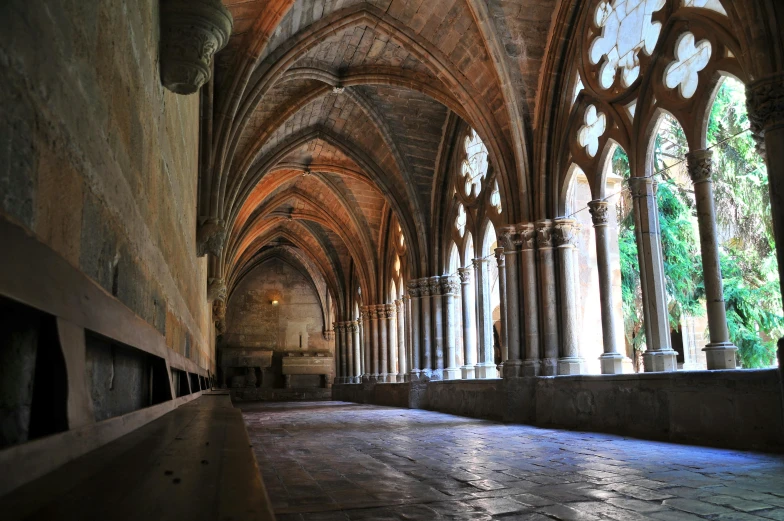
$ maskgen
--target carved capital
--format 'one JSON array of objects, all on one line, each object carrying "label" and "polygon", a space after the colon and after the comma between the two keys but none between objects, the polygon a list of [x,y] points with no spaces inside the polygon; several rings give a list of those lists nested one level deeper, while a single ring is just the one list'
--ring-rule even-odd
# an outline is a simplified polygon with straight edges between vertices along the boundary
[{"label": "carved capital", "polygon": [[500,228],[500,233],[498,237],[498,243],[508,252],[514,251],[516,243],[519,239],[517,228],[514,226],[504,226]]},{"label": "carved capital", "polygon": [[694,184],[709,181],[711,178],[713,167],[713,152],[710,150],[695,150],[688,153],[686,156],[689,176]]},{"label": "carved capital", "polygon": [[418,279],[418,283],[419,291],[420,296],[429,296],[431,295],[430,291],[430,287],[428,278],[421,278],[423,279]]},{"label": "carved capital", "polygon": [[521,249],[526,250],[530,250],[536,248],[536,241],[537,233],[535,225],[532,223],[526,223],[524,224],[518,224],[517,228]]},{"label": "carved capital", "polygon": [[472,269],[467,267],[458,268],[458,276],[462,284],[469,284],[471,281]]},{"label": "carved capital", "polygon": [[441,276],[441,291],[443,295],[455,295],[459,294],[460,284],[457,277],[452,275]]},{"label": "carved capital", "polygon": [[207,297],[209,301],[221,300],[225,300],[227,295],[227,289],[223,279],[219,278],[208,278]]},{"label": "carved capital", "polygon": [[593,200],[587,203],[594,227],[607,226],[609,222],[609,209],[610,205],[607,201],[597,200]]},{"label": "carved capital", "polygon": [[396,317],[396,311],[395,304],[387,304],[384,308],[385,319],[392,319]]},{"label": "carved capital", "polygon": [[349,330],[352,334],[358,332],[359,328],[359,327],[356,321],[351,321],[348,326]]},{"label": "carved capital", "polygon": [[633,198],[647,197],[654,194],[654,186],[653,179],[649,177],[630,177],[629,182],[630,190]]},{"label": "carved capital", "polygon": [[204,218],[200,220],[197,232],[197,255],[201,257],[209,253],[217,257],[220,256],[225,240],[225,224],[223,220],[212,218]]},{"label": "carved capital", "polygon": [[227,43],[233,28],[233,21],[230,11],[218,0],[162,0],[160,4],[160,68],[162,85],[173,92],[185,95],[197,92],[210,78],[213,55]]},{"label": "carved capital", "polygon": [[411,297],[420,297],[419,284],[418,279],[413,279],[406,282],[408,293]]},{"label": "carved capital", "polygon": [[472,259],[472,264],[475,271],[479,271],[483,269],[486,261],[486,259],[482,258],[474,258],[476,259]]},{"label": "carved capital", "polygon": [[775,127],[784,125],[784,73],[777,73],[759,79],[747,85],[746,90],[747,110],[751,128],[760,152],[764,154],[764,140],[765,132]]},{"label": "carved capital", "polygon": [[536,242],[539,248],[551,248],[553,245],[553,224],[551,220],[536,221]]},{"label": "carved capital", "polygon": [[578,241],[578,233],[580,229],[579,225],[576,220],[570,219],[557,219],[554,226],[555,230],[554,237],[556,243],[558,247],[571,247],[576,245]]},{"label": "carved capital", "polygon": [[430,295],[441,295],[441,290],[440,277],[438,276],[434,276],[427,279],[428,283]]},{"label": "carved capital", "polygon": [[503,247],[499,247],[494,250],[494,253],[497,261],[498,267],[501,268],[505,266],[505,256],[504,254],[505,250]]},{"label": "carved capital", "polygon": [[400,300],[395,300],[394,304],[395,304],[396,309],[397,313],[402,313],[404,308],[403,309],[404,303],[403,299],[398,299]]},{"label": "carved capital", "polygon": [[324,330],[322,333],[324,340],[329,341],[334,341],[334,330]]}]

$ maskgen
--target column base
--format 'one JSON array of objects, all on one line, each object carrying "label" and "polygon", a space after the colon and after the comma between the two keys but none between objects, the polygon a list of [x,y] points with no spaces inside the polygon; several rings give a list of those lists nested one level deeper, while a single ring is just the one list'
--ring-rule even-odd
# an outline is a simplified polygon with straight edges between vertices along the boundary
[{"label": "column base", "polygon": [[546,358],[541,361],[541,367],[540,376],[556,376],[558,373],[558,358]]},{"label": "column base", "polygon": [[428,370],[428,379],[431,381],[439,381],[443,380],[443,369],[436,369],[432,370]]},{"label": "column base", "polygon": [[625,357],[619,353],[605,353],[600,356],[601,374],[623,374],[626,357]]},{"label": "column base", "polygon": [[371,381],[371,375],[368,373],[364,373],[361,377],[361,382],[363,383],[367,383]]},{"label": "column base", "polygon": [[541,364],[539,360],[524,360],[521,370],[521,375],[524,377],[535,377],[540,375],[541,368]]},{"label": "column base", "polygon": [[409,376],[402,372],[397,374],[397,382],[400,383],[404,383],[409,381],[408,377]]},{"label": "column base", "polygon": [[495,379],[499,377],[497,368],[494,363],[487,363],[485,364],[477,364],[475,367],[475,374],[477,379]]},{"label": "column base", "polygon": [[461,366],[460,370],[461,372],[462,379],[466,380],[475,379],[475,370],[474,366],[470,366],[466,365],[468,366]]},{"label": "column base", "polygon": [[671,372],[677,370],[677,352],[671,349],[666,351],[647,351],[643,354],[644,372]]},{"label": "column base", "polygon": [[558,359],[557,370],[558,368],[558,375],[578,375],[583,373],[584,360],[579,357],[566,357]]},{"label": "column base", "polygon": [[503,363],[502,378],[518,378],[522,376],[523,366],[523,362],[520,360],[508,360]]},{"label": "column base", "polygon": [[707,370],[736,369],[737,365],[736,360],[737,347],[730,342],[722,342],[720,343],[708,343],[702,351],[706,353]]},{"label": "column base", "polygon": [[409,382],[413,382],[420,381],[421,379],[421,371],[417,369],[412,369],[409,374],[408,376],[408,380]]},{"label": "column base", "polygon": [[374,382],[375,383],[383,381],[380,378],[381,375],[379,374],[375,374],[375,373],[370,375],[370,382]]},{"label": "column base", "polygon": [[443,380],[456,380],[461,378],[461,372],[459,368],[455,367],[456,368],[448,368],[443,370]]}]

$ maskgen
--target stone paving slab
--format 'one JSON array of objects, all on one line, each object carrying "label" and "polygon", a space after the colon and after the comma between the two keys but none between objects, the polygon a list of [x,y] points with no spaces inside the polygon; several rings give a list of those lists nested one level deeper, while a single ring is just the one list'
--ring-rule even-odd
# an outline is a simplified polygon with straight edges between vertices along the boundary
[{"label": "stone paving slab", "polygon": [[466,520],[543,521],[547,520],[684,521],[710,520],[715,521],[784,520],[784,456],[654,442],[607,435],[510,425],[415,409],[400,409],[343,402],[241,403],[256,459],[279,521],[383,520]]}]

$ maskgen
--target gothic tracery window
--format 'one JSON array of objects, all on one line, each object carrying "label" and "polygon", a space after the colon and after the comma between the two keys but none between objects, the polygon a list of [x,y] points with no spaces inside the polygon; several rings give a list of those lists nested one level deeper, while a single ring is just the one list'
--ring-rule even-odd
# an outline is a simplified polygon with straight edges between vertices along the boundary
[{"label": "gothic tracery window", "polygon": [[727,14],[720,2],[720,0],[684,0],[684,6],[689,7],[703,8],[715,11],[725,15],[726,16]]},{"label": "gothic tracery window", "polygon": [[464,206],[461,203],[458,208],[458,213],[456,218],[455,225],[461,238],[464,235],[467,221],[467,218]]},{"label": "gothic tracery window", "polygon": [[468,197],[473,193],[477,196],[481,189],[481,183],[486,175],[488,168],[488,151],[481,139],[472,128],[466,137],[464,146],[466,156],[462,164],[461,173],[465,181],[465,193]]},{"label": "gothic tracery window", "polygon": [[497,180],[493,183],[493,188],[490,197],[490,203],[496,210],[499,214],[502,213],[502,208],[501,201],[500,192]]},{"label": "gothic tracery window", "polygon": [[609,89],[614,82],[620,68],[623,86],[628,87],[640,76],[639,53],[644,51],[648,56],[652,53],[661,32],[661,23],[652,21],[652,14],[664,7],[666,0],[614,0],[601,2],[597,8],[595,16],[596,25],[602,28],[601,34],[595,38],[590,47],[589,56],[592,63],[597,65],[605,57],[605,61],[600,70],[599,81],[602,88]]},{"label": "gothic tracery window", "polygon": [[581,146],[585,147],[586,151],[589,156],[594,157],[598,151],[599,143],[599,139],[604,133],[607,126],[606,115],[597,111],[595,105],[589,105],[586,110],[584,120],[585,124],[580,129],[578,133],[578,141]]},{"label": "gothic tracery window", "polygon": [[687,32],[679,37],[676,46],[676,60],[666,67],[664,75],[664,81],[667,87],[673,89],[678,87],[683,98],[691,98],[697,90],[698,82],[698,73],[708,65],[712,50],[710,42],[703,40],[695,44],[695,39],[693,33]]}]

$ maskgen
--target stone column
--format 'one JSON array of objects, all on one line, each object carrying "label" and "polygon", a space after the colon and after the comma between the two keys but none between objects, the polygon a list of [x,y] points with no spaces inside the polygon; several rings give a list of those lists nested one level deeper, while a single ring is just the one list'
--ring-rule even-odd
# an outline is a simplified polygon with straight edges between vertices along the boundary
[{"label": "stone column", "polygon": [[539,376],[541,369],[539,339],[539,311],[536,258],[536,239],[537,233],[534,223],[517,224],[517,243],[520,247],[520,283],[522,295],[522,308],[521,312],[523,323],[521,352],[523,356],[522,377]]},{"label": "stone column", "polygon": [[459,293],[459,285],[457,277],[451,275],[441,276],[441,292],[444,303],[444,313],[445,325],[444,332],[445,336],[444,340],[446,364],[446,368],[443,371],[443,379],[448,380],[460,379],[460,369],[457,365],[455,327],[456,329],[456,299]]},{"label": "stone column", "polygon": [[646,335],[646,351],[643,358],[645,372],[673,371],[677,369],[676,353],[671,346],[669,321],[658,215],[654,184],[651,178],[643,177],[631,177],[629,182],[633,199],[633,207],[640,271],[644,319]]},{"label": "stone column", "polygon": [[360,363],[361,359],[360,336],[360,328],[357,321],[351,321],[350,332],[352,337],[352,341],[355,364],[352,376],[353,383],[361,383],[361,367]]},{"label": "stone column", "polygon": [[333,323],[333,328],[335,332],[335,359],[336,373],[334,383],[339,384],[344,383],[343,378],[345,371],[345,355],[343,346],[344,344],[342,323],[338,322]]},{"label": "stone column", "polygon": [[553,376],[558,374],[559,339],[558,330],[558,311],[556,301],[556,281],[555,262],[553,248],[553,224],[550,219],[536,222],[539,273],[541,308],[541,318],[543,338],[543,357],[540,371],[543,376]]},{"label": "stone column", "polygon": [[476,280],[476,298],[479,350],[479,360],[475,368],[476,379],[498,378],[496,365],[494,359],[492,324],[492,318],[490,304],[490,295],[489,280],[487,269],[488,259],[478,258],[473,260],[474,269]]},{"label": "stone column", "polygon": [[746,86],[748,114],[751,128],[760,149],[765,158],[768,172],[772,219],[780,278],[781,292],[784,296],[784,71],[762,77]]},{"label": "stone column", "polygon": [[347,356],[347,364],[346,383],[354,383],[355,362],[354,351],[354,338],[352,328],[353,322],[347,321],[345,324],[346,350]]},{"label": "stone column", "polygon": [[362,329],[363,343],[364,361],[362,381],[366,382],[372,380],[372,357],[371,353],[372,347],[372,340],[371,317],[369,306],[363,306],[361,313],[362,319]]},{"label": "stone column", "polygon": [[358,341],[355,347],[360,351],[358,357],[359,363],[357,368],[358,378],[357,383],[361,383],[363,378],[362,377],[366,372],[364,335],[364,329],[362,319],[362,314],[361,312],[356,322],[357,328]]},{"label": "stone column", "polygon": [[508,352],[507,312],[508,299],[506,283],[506,267],[504,251],[504,247],[499,247],[494,250],[496,259],[498,272],[500,328],[499,335],[499,340],[501,351],[501,362],[498,366],[499,374],[503,375],[503,370],[504,362],[509,359]]},{"label": "stone column", "polygon": [[388,359],[387,381],[393,383],[397,382],[397,316],[394,303],[390,303],[385,306],[386,321],[387,329],[387,361]]},{"label": "stone column", "polygon": [[463,329],[463,355],[464,364],[461,368],[461,374],[463,379],[475,379],[476,352],[476,340],[475,313],[474,294],[471,290],[470,284],[471,280],[472,268],[468,267],[462,267],[457,270],[461,285]]},{"label": "stone column", "polygon": [[433,276],[428,279],[429,283],[431,304],[432,334],[432,365],[431,380],[441,380],[443,376],[444,364],[444,308],[443,297],[441,289],[441,277],[437,276]]},{"label": "stone column", "polygon": [[612,273],[610,250],[608,211],[610,205],[607,201],[593,200],[588,203],[589,211],[591,215],[594,229],[597,257],[597,266],[599,282],[601,317],[603,337],[603,353],[600,357],[600,361],[602,374],[621,374],[623,370],[623,363],[626,358],[619,351],[615,333],[616,329],[615,322],[615,309],[613,304]]},{"label": "stone column", "polygon": [[706,300],[707,315],[711,342],[704,347],[708,370],[721,369],[735,369],[737,347],[730,341],[727,323],[721,270],[719,261],[718,236],[716,224],[714,196],[712,182],[712,150],[695,150],[687,154],[688,171],[694,185]]},{"label": "stone column", "polygon": [[419,379],[421,374],[421,341],[422,337],[421,328],[421,301],[419,285],[419,281],[415,279],[407,282],[408,293],[410,297],[410,311],[408,325],[411,330],[411,359],[410,380],[415,381]]},{"label": "stone column", "polygon": [[379,337],[379,382],[389,382],[388,376],[389,372],[388,365],[388,322],[385,304],[381,304],[376,307],[378,317]]},{"label": "stone column", "polygon": [[[520,329],[521,318],[520,314],[519,279],[519,262],[517,249],[518,235],[515,226],[503,226],[499,236],[499,240],[503,246],[503,250],[505,257],[505,283],[506,297],[505,301],[506,319],[505,325],[507,346],[507,356],[503,365],[503,378],[514,378],[522,375],[522,359]],[[501,268],[499,263],[499,273]]]},{"label": "stone column", "polygon": [[419,279],[420,305],[422,318],[421,327],[422,336],[421,343],[421,369],[421,376],[426,379],[430,379],[432,371],[432,332],[431,309],[431,292],[428,278]]},{"label": "stone column", "polygon": [[380,379],[380,363],[379,348],[380,344],[379,325],[377,310],[377,306],[371,305],[369,309],[371,337],[371,365],[372,369],[371,380],[375,382],[384,381]]},{"label": "stone column", "polygon": [[575,220],[564,218],[555,219],[555,239],[557,246],[560,295],[561,340],[562,344],[561,355],[558,361],[558,375],[565,375],[581,374],[584,362],[579,353],[579,338],[577,308],[579,287],[577,283],[576,272],[578,268],[575,252],[575,247],[579,226]]},{"label": "stone column", "polygon": [[394,301],[395,302],[397,321],[396,320],[397,334],[398,369],[397,378],[398,382],[406,382],[407,367],[407,363],[405,339],[405,312],[404,299]]}]

